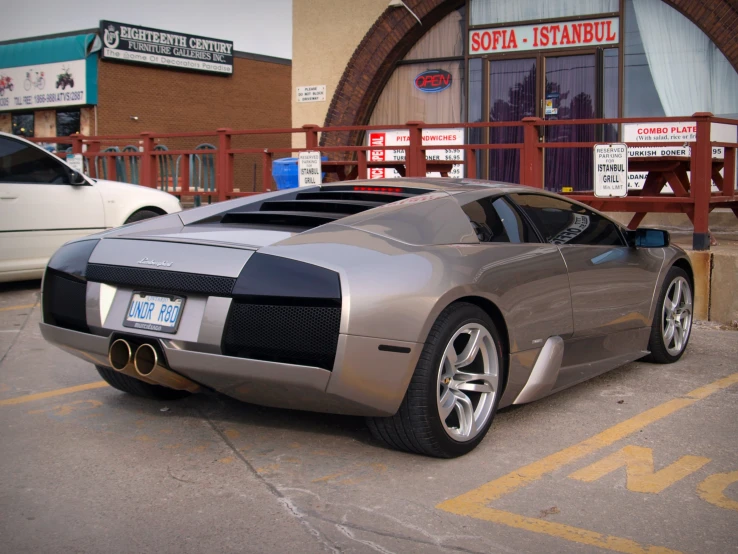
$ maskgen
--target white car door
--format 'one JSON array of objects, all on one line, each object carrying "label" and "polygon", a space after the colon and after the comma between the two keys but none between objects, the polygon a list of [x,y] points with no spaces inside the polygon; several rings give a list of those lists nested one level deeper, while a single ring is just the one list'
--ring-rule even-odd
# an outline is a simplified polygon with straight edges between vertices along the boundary
[{"label": "white car door", "polygon": [[31,278],[44,268],[51,255],[66,241],[105,229],[104,207],[101,196],[92,182],[78,178],[84,185],[71,185],[70,181],[75,173],[55,156],[24,140],[2,134],[0,138],[0,281],[15,278]]}]

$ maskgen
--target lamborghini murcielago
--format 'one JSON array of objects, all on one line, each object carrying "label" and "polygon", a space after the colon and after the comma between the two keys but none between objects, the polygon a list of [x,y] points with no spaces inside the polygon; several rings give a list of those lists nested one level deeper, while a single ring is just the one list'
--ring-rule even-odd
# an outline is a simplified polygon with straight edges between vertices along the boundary
[{"label": "lamborghini murcielago", "polygon": [[533,401],[636,359],[668,364],[681,358],[691,333],[693,273],[685,252],[669,243],[668,232],[652,229],[627,230],[597,211],[558,195],[523,186],[444,178],[355,181],[277,191],[159,217],[67,243],[50,259],[43,283],[43,336],[72,354],[92,362],[109,385],[135,395],[169,400],[207,389],[259,405],[365,416],[373,436],[391,447],[433,456],[454,457],[470,451],[484,438],[499,407]]}]

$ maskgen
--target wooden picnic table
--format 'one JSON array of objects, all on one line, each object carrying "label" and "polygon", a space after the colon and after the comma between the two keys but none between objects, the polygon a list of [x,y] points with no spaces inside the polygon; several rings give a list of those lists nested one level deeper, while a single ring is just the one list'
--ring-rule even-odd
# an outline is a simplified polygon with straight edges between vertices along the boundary
[{"label": "wooden picnic table", "polygon": [[[628,190],[628,196],[659,196],[664,185],[668,183],[676,196],[686,197],[690,196],[691,187],[689,174],[691,162],[691,157],[659,157],[658,159],[648,158],[628,158],[628,172],[647,172],[647,177],[642,190]],[[723,191],[723,177],[720,173],[724,166],[724,159],[713,159],[711,172],[712,180],[719,190]]]}]

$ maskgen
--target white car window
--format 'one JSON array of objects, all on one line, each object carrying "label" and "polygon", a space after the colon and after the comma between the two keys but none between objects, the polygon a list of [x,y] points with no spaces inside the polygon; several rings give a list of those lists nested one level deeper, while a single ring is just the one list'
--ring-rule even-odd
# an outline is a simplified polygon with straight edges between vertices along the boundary
[{"label": "white car window", "polygon": [[41,184],[69,184],[69,173],[65,166],[51,155],[29,145],[5,136],[0,136],[0,183]]}]

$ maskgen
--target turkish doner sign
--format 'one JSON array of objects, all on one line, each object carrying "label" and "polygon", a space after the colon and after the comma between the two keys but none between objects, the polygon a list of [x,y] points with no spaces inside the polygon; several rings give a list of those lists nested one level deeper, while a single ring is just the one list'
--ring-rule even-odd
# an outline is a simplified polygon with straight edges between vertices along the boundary
[{"label": "turkish doner sign", "polygon": [[322,183],[321,166],[321,156],[319,151],[305,151],[298,153],[298,166],[299,186],[304,186],[319,185]]},{"label": "turkish doner sign", "polygon": [[487,29],[476,29],[469,32],[469,49],[471,55],[498,52],[508,52],[602,45],[619,43],[619,17],[607,18],[566,22],[499,27]]},{"label": "turkish doner sign", "polygon": [[[431,161],[464,161],[464,153],[463,149],[455,149],[451,145],[464,145],[464,129],[425,129],[422,134],[422,145],[426,146],[435,144],[450,145],[444,149],[426,150],[426,160]],[[373,131],[367,132],[367,146],[409,146],[410,136],[408,130],[389,130],[385,131]],[[405,149],[390,149],[388,150],[368,150],[367,158],[369,162],[394,161],[405,161]],[[369,179],[386,178],[397,178],[402,176],[393,168],[369,167],[368,172]],[[448,176],[452,178],[463,178],[463,163],[453,164],[451,171]],[[427,177],[438,177],[441,173],[435,172],[428,172]]]},{"label": "turkish doner sign", "polygon": [[50,108],[62,106],[83,105],[88,103],[86,71],[86,61],[84,59],[70,61],[0,69],[0,111],[42,108]]},{"label": "turkish doner sign", "polygon": [[101,33],[103,40],[102,58],[121,61],[224,74],[231,74],[233,70],[233,42],[127,24],[101,20]]},{"label": "turkish doner sign", "polygon": [[594,148],[594,164],[595,170],[594,193],[596,197],[623,197],[627,196],[627,162],[628,154],[626,144],[619,144],[597,144]]}]

